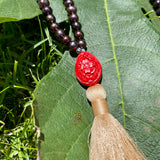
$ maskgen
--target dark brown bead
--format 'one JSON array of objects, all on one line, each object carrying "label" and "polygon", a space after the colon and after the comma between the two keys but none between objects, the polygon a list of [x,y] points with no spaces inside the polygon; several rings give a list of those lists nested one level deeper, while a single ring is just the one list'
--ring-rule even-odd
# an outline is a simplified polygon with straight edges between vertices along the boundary
[{"label": "dark brown bead", "polygon": [[66,7],[70,7],[68,6],[74,5],[74,4],[73,0],[68,0],[64,1],[65,8]]},{"label": "dark brown bead", "polygon": [[153,4],[153,5],[154,10],[158,10],[156,9],[160,8],[160,0],[156,0]]},{"label": "dark brown bead", "polygon": [[50,14],[52,14],[52,8],[47,6],[45,6],[42,10],[43,13],[47,15]]},{"label": "dark brown bead", "polygon": [[57,29],[55,33],[58,38],[60,38],[64,36],[64,34],[63,30],[59,29]]},{"label": "dark brown bead", "polygon": [[85,52],[86,50],[87,49],[83,48],[78,47],[76,50],[77,54],[82,53],[80,52]]},{"label": "dark brown bead", "polygon": [[76,7],[72,6],[69,6],[67,9],[68,14],[70,15],[74,13],[74,15],[77,11]]},{"label": "dark brown bead", "polygon": [[77,42],[76,41],[72,41],[69,43],[69,47],[71,51],[75,51],[77,47]]},{"label": "dark brown bead", "polygon": [[76,39],[82,39],[83,37],[83,32],[79,31],[76,31],[74,35]]},{"label": "dark brown bead", "polygon": [[39,6],[41,9],[45,7],[45,6],[49,6],[50,4],[48,0],[39,0],[38,2]]},{"label": "dark brown bead", "polygon": [[59,24],[55,23],[52,23],[50,27],[53,32],[54,32],[59,29]]},{"label": "dark brown bead", "polygon": [[73,22],[72,24],[72,28],[75,30],[81,30],[81,24],[78,22]]},{"label": "dark brown bead", "polygon": [[66,45],[70,43],[71,39],[69,36],[65,35],[62,40],[62,43]]},{"label": "dark brown bead", "polygon": [[69,17],[69,21],[72,22],[78,21],[78,16],[75,14],[71,14]]},{"label": "dark brown bead", "polygon": [[150,0],[150,2],[153,6],[153,3],[156,1],[154,0]]},{"label": "dark brown bead", "polygon": [[156,12],[157,16],[160,16],[160,8],[159,9],[158,8]]},{"label": "dark brown bead", "polygon": [[54,15],[50,14],[46,16],[47,21],[52,23],[56,21],[56,19]]},{"label": "dark brown bead", "polygon": [[82,48],[86,48],[86,44],[85,40],[79,40],[78,43],[78,47]]}]

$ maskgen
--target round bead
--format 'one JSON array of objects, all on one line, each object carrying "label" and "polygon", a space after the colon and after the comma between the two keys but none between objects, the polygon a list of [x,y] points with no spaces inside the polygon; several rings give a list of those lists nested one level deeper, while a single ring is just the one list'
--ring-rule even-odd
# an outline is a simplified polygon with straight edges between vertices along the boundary
[{"label": "round bead", "polygon": [[98,60],[95,56],[88,52],[82,52],[78,55],[75,65],[75,74],[79,82],[85,86],[92,86],[98,83],[101,79],[102,72],[102,68],[100,62]]},{"label": "round bead", "polygon": [[69,36],[65,35],[62,40],[62,43],[66,45],[70,43],[69,42],[71,41],[71,38]]},{"label": "round bead", "polygon": [[73,22],[72,24],[72,28],[75,30],[81,30],[81,24],[78,22]]},{"label": "round bead", "polygon": [[55,33],[58,38],[65,36],[64,35],[64,34],[63,30],[59,29],[57,29]]},{"label": "round bead", "polygon": [[156,13],[159,17],[160,15],[160,7],[159,9],[157,9]]},{"label": "round bead", "polygon": [[155,10],[159,8],[160,6],[160,0],[156,0],[153,4],[153,7]]},{"label": "round bead", "polygon": [[57,23],[52,23],[50,27],[53,32],[54,32],[59,29],[59,24]]},{"label": "round bead", "polygon": [[74,35],[76,39],[82,39],[83,37],[83,33],[80,31],[76,31]]},{"label": "round bead", "polygon": [[78,16],[75,14],[71,14],[69,17],[69,21],[72,22],[78,21]]},{"label": "round bead", "polygon": [[150,0],[150,2],[153,6],[153,3],[156,1],[154,0]]},{"label": "round bead", "polygon": [[69,15],[77,12],[77,11],[76,7],[72,6],[69,6],[67,9],[67,11]]},{"label": "round bead", "polygon": [[47,15],[50,14],[52,14],[52,8],[47,6],[45,6],[42,10],[43,13]]},{"label": "round bead", "polygon": [[84,52],[87,51],[83,48],[78,47],[76,50],[77,54],[82,53],[80,52]]},{"label": "round bead", "polygon": [[82,48],[86,48],[86,44],[85,40],[79,40],[78,43],[78,47]]},{"label": "round bead", "polygon": [[77,42],[76,41],[72,41],[69,43],[69,47],[71,51],[75,51],[77,47]]},{"label": "round bead", "polygon": [[66,7],[70,7],[68,6],[74,5],[74,4],[73,0],[68,0],[64,1],[65,8]]},{"label": "round bead", "polygon": [[46,6],[49,6],[50,4],[48,0],[39,0],[38,5],[39,3],[39,6],[41,9]]},{"label": "round bead", "polygon": [[52,23],[56,21],[56,19],[54,15],[50,14],[46,16],[47,21]]}]

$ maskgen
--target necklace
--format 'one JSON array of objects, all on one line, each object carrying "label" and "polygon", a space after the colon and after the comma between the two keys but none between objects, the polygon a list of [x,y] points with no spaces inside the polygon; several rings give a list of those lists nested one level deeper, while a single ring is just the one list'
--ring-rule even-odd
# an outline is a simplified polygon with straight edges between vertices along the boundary
[{"label": "necklace", "polygon": [[48,6],[50,5],[50,4],[48,0],[40,0],[39,3],[39,5],[42,10],[42,11],[46,16],[47,21],[50,23],[50,27],[51,31],[53,31],[57,37],[58,38],[60,39],[63,44],[68,46],[71,51],[77,50],[77,52],[84,51],[85,51],[86,45],[85,40],[83,38],[83,34],[81,30],[81,25],[78,21],[78,16],[76,14],[77,10],[75,6],[74,8],[74,2],[71,0],[64,1],[64,4],[66,8],[66,10],[68,14],[70,23],[74,32],[75,41],[71,41],[71,38],[67,35],[65,35],[62,29],[61,30],[58,23],[56,23],[56,19],[54,15],[52,13],[52,8]]},{"label": "necklace", "polygon": [[78,81],[83,85],[88,87],[86,92],[87,98],[91,101],[93,113],[95,118],[94,117],[93,125],[91,129],[90,151],[89,160],[104,160],[108,159],[110,160],[114,159],[119,160],[127,159],[128,160],[132,159],[139,160],[144,160],[144,157],[137,148],[133,141],[125,130],[115,118],[110,114],[106,100],[106,93],[103,87],[99,84],[98,84],[101,78],[102,70],[101,64],[95,56],[88,52],[86,52],[86,43],[83,37],[83,34],[81,30],[81,25],[78,21],[77,10],[74,6],[73,0],[63,0],[66,10],[68,14],[70,23],[73,31],[75,40],[71,42],[71,38],[67,35],[65,35],[63,30],[60,28],[58,23],[56,23],[56,19],[52,12],[52,8],[51,8],[48,0],[39,0],[39,5],[47,20],[50,24],[50,28],[61,42],[68,47],[70,51],[77,51],[78,55],[75,65],[75,74]]},{"label": "necklace", "polygon": [[64,4],[67,12],[68,14],[69,19],[74,35],[75,40],[71,42],[71,38],[67,35],[65,35],[63,30],[61,29],[60,28],[58,23],[56,23],[56,19],[54,15],[52,13],[52,8],[48,6],[50,5],[50,4],[48,0],[40,0],[39,3],[39,5],[42,10],[42,11],[46,17],[47,20],[50,24],[50,28],[59,40],[71,50],[69,51],[75,51],[79,54],[75,65],[75,73],[78,80],[81,84],[86,86],[90,86],[94,85],[100,81],[102,73],[102,68],[100,63],[97,59],[97,58],[92,55],[91,53],[87,52],[85,52],[86,48],[86,43],[83,37],[83,33],[81,30],[81,25],[79,21],[78,23],[78,17],[76,13],[77,12],[77,8],[74,5],[74,4],[73,0],[69,0],[63,1]]},{"label": "necklace", "polygon": [[151,5],[153,5],[153,8],[158,16],[160,16],[160,1],[158,0],[150,0]]}]

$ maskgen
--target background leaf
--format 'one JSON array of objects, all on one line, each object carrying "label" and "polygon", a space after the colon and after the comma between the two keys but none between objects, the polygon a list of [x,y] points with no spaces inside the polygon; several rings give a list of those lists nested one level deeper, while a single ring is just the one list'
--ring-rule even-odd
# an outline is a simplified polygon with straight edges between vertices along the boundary
[{"label": "background leaf", "polygon": [[41,12],[36,1],[37,0],[26,0],[28,1],[22,0],[0,0],[0,23],[11,21],[16,21],[24,19],[29,19],[34,17],[40,14]]},{"label": "background leaf", "polygon": [[[144,15],[141,10],[140,5],[134,0],[103,0],[87,0],[75,0],[75,6],[77,6],[79,18],[82,25],[89,52],[93,53],[101,62],[103,69],[103,73],[102,84],[106,90],[107,94],[107,99],[111,113],[125,126],[131,136],[145,155],[148,160],[160,159],[160,119],[159,115],[160,107],[160,72],[159,68],[160,62],[160,33]],[[75,77],[74,72],[74,67],[75,59],[67,51],[58,66],[54,69],[44,78],[40,82],[35,91],[35,114],[37,123],[41,130],[40,154],[43,160],[53,159],[57,159],[61,160],[65,159],[72,160],[76,159],[81,160],[88,160],[88,146],[87,141],[93,118],[91,108],[85,96],[85,89],[80,86]],[[58,7],[60,3],[56,1],[53,5]],[[57,12],[61,13],[61,9],[64,9],[63,4]],[[57,15],[57,20],[58,19],[60,15]]]}]

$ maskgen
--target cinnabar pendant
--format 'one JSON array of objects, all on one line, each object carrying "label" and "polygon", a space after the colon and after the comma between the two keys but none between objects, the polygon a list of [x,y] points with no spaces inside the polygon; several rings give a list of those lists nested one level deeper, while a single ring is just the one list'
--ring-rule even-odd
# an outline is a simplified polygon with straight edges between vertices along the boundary
[{"label": "cinnabar pendant", "polygon": [[80,83],[86,86],[92,86],[96,84],[100,81],[102,73],[102,68],[100,63],[96,57],[90,53],[88,52],[82,52],[78,55],[75,65],[75,73],[77,78]]}]

